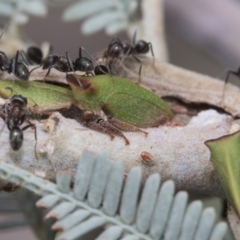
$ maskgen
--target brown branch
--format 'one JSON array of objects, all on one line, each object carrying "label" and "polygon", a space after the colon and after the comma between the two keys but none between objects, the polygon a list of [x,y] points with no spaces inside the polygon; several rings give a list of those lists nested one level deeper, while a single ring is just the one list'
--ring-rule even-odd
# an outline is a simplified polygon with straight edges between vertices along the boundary
[{"label": "brown branch", "polygon": [[[2,161],[12,162],[32,172],[37,171],[45,174],[46,177],[53,180],[56,172],[61,169],[70,169],[73,175],[76,169],[81,152],[87,150],[97,154],[103,151],[109,152],[112,161],[123,160],[127,170],[139,164],[142,168],[145,176],[158,171],[161,175],[163,180],[169,179],[173,179],[179,189],[193,190],[217,196],[224,196],[216,175],[209,159],[210,153],[204,143],[204,141],[216,138],[229,133],[233,120],[231,116],[218,113],[209,106],[209,110],[201,112],[197,117],[192,118],[186,126],[160,126],[157,128],[149,128],[145,130],[150,134],[146,137],[139,133],[124,132],[125,136],[129,139],[130,145],[126,146],[123,140],[117,137],[111,141],[109,136],[93,131],[83,126],[74,120],[63,118],[60,113],[55,113],[45,123],[35,122],[37,126],[38,140],[37,151],[39,158],[37,161],[34,156],[34,136],[33,131],[29,130],[24,131],[24,143],[21,149],[17,152],[12,151],[10,147],[8,138],[9,132],[6,127],[1,136],[1,147],[2,145],[1,157]],[[155,90],[158,93],[164,93],[182,98],[187,102],[204,102],[213,105],[218,103],[222,92],[223,86],[222,82],[212,78],[167,64],[156,65],[157,70],[161,70],[161,74],[154,73],[148,64],[144,64],[144,75],[141,79],[142,83]],[[226,92],[225,97],[226,108],[236,113],[239,103],[239,89],[233,86],[229,86]],[[65,74],[59,74],[57,81],[65,79]],[[229,98],[236,102],[233,106],[227,101]],[[134,68],[131,68],[131,73],[134,77]],[[135,74],[136,79],[139,76]],[[149,73],[148,66],[151,70]],[[47,128],[47,132],[43,130]]]}]

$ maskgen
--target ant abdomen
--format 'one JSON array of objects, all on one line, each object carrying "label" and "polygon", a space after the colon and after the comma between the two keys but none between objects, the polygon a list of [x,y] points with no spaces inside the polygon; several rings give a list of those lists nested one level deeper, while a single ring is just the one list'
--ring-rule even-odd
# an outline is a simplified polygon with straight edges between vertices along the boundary
[{"label": "ant abdomen", "polygon": [[11,63],[10,60],[9,60],[4,52],[0,51],[0,70],[3,71],[7,71]]},{"label": "ant abdomen", "polygon": [[16,77],[17,77],[22,80],[28,80],[29,78],[30,73],[29,72],[28,68],[22,63],[17,63],[17,68],[16,66],[15,73]]},{"label": "ant abdomen", "polygon": [[52,54],[48,55],[43,61],[42,64],[42,68],[43,70],[47,69],[51,66],[55,64],[59,61],[59,56],[56,54]]},{"label": "ant abdomen", "polygon": [[11,130],[9,136],[10,144],[13,150],[16,151],[20,149],[22,145],[23,141],[23,133],[21,129],[17,126],[13,126]]},{"label": "ant abdomen", "polygon": [[85,57],[79,57],[81,58],[77,58],[74,64],[74,70],[77,71],[77,70],[79,71],[86,72],[90,72],[94,70],[94,66],[93,62],[89,59]]},{"label": "ant abdomen", "polygon": [[40,48],[32,46],[27,49],[27,54],[28,60],[29,60],[31,64],[41,64],[41,63],[43,59],[43,54]]}]

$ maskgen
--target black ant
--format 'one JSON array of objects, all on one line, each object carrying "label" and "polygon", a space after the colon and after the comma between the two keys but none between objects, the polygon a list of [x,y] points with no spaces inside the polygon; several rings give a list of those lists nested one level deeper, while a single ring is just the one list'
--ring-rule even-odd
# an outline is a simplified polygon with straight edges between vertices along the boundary
[{"label": "black ant", "polygon": [[51,69],[54,68],[59,71],[62,72],[71,72],[71,68],[69,64],[69,60],[64,56],[60,56],[57,54],[56,54],[52,53],[54,54],[49,54],[46,58],[42,60],[41,65],[41,66],[33,68],[30,72],[30,73],[36,69],[42,67],[43,70],[49,69],[48,70],[44,78],[44,80],[47,78],[50,73]]},{"label": "black ant", "polygon": [[[74,61],[72,61],[69,57],[67,52],[65,56],[60,56],[56,54],[51,54],[46,57],[42,62],[40,68],[41,66],[43,70],[48,69],[48,70],[44,78],[44,81],[50,73],[51,69],[54,68],[59,71],[62,72],[68,73],[69,72],[76,71],[80,71],[85,72],[85,75],[93,75],[92,71],[96,75],[98,75],[102,73],[108,73],[108,68],[103,65],[98,65],[94,67],[93,59],[91,56],[84,48],[80,47],[79,50],[79,57]],[[84,50],[92,59],[92,60],[88,58],[82,56],[82,50]],[[31,70],[30,73],[34,70],[40,67],[36,67]]]},{"label": "black ant", "polygon": [[107,49],[104,53],[104,58],[106,58],[108,62],[109,67],[111,70],[114,60],[120,59],[122,63],[128,56],[132,56],[140,65],[139,70],[139,76],[141,76],[142,64],[141,60],[135,55],[144,54],[145,54],[149,52],[150,49],[154,60],[155,56],[154,55],[153,48],[151,42],[147,42],[143,40],[140,40],[136,42],[136,32],[135,30],[131,43],[122,43],[120,39],[118,38],[114,38],[109,44]]},{"label": "black ant", "polygon": [[[28,47],[26,52],[22,51],[22,52],[27,60],[28,64],[31,65],[40,65],[43,61],[44,54],[42,50],[38,47],[34,46],[29,46],[31,47]],[[49,45],[48,49],[48,53],[47,53],[48,55],[53,52],[53,49],[51,45]]]},{"label": "black ant", "polygon": [[[8,72],[9,74],[12,73],[18,78],[24,80],[28,80],[29,76],[29,71],[25,64],[18,62],[19,57],[19,53],[20,54],[25,62],[26,62],[21,52],[17,51],[16,55],[14,59],[9,60],[5,53],[2,51],[0,51],[0,70]],[[4,31],[2,31],[0,38],[0,40],[2,36]]]},{"label": "black ant", "polygon": [[[73,62],[71,62],[69,58],[67,52],[66,54],[69,61],[69,65],[71,66],[72,71],[80,71],[85,72],[85,75],[93,75],[93,72],[95,76],[96,75],[108,74],[109,73],[109,69],[104,65],[100,65],[95,62],[94,64],[95,59],[82,47],[80,47],[79,50],[79,57]],[[82,50],[86,52],[89,56],[91,59],[82,56]]]},{"label": "black ant", "polygon": [[[2,107],[2,111],[0,112],[0,116],[2,117],[6,124],[10,132],[9,136],[10,144],[13,150],[16,151],[20,149],[22,145],[23,141],[23,131],[29,128],[30,127],[34,128],[35,134],[35,140],[37,144],[37,140],[36,125],[32,123],[26,118],[27,108],[27,98],[26,98],[21,95],[14,95],[10,98],[9,102],[5,103]],[[22,128],[19,127],[25,122],[29,123],[28,124]],[[35,145],[35,153],[37,159],[36,148],[36,143]]]},{"label": "black ant", "polygon": [[30,74],[28,69],[24,63],[18,62],[19,54],[22,54],[18,50],[14,59],[9,60],[5,53],[2,51],[0,51],[0,70],[8,72],[9,74],[12,73],[18,78],[22,80],[28,80]]}]

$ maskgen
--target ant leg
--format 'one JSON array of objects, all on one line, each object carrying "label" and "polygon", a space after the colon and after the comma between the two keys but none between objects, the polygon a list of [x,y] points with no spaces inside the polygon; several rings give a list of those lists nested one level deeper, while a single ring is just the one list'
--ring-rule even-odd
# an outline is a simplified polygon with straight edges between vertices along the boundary
[{"label": "ant leg", "polygon": [[139,76],[138,79],[138,83],[140,83],[141,72],[142,68],[142,64],[141,60],[136,57],[136,56],[132,54],[132,56],[140,65],[139,70],[139,74],[138,72]]},{"label": "ant leg", "polygon": [[[28,62],[26,56],[23,54],[26,54],[21,51],[18,51],[22,58],[24,62],[28,67],[30,63]],[[18,59],[16,59],[16,62],[18,62]],[[18,57],[19,59],[19,56]]]},{"label": "ant leg", "polygon": [[34,129],[35,143],[34,150],[36,159],[38,159],[36,148],[37,148],[37,136],[36,125],[32,123],[27,119],[24,119],[30,124],[26,126],[21,129],[23,131],[31,127]]},{"label": "ant leg", "polygon": [[54,68],[54,64],[53,66],[49,67],[47,72],[43,80],[44,83],[46,79],[49,75],[52,68]]},{"label": "ant leg", "polygon": [[87,72],[82,76],[93,76],[95,75],[91,72]]},{"label": "ant leg", "polygon": [[151,42],[147,43],[146,47],[147,46],[149,46],[151,51],[152,57],[155,58],[155,56],[153,50],[152,43]]},{"label": "ant leg", "polygon": [[110,45],[114,42],[120,42],[121,44],[121,40],[117,37],[114,37],[109,44]]},{"label": "ant leg", "polygon": [[0,35],[0,39],[1,39],[3,34],[9,26],[11,22],[10,20],[9,22],[5,24]]},{"label": "ant leg", "polygon": [[98,123],[99,118],[91,111],[84,111],[74,105],[71,105],[70,109],[72,117],[77,121],[83,124],[89,128],[96,131],[107,134],[110,136],[111,140],[115,137],[114,136],[113,134]]},{"label": "ant leg", "polygon": [[225,84],[227,84],[228,83],[230,74],[232,74],[238,77],[239,79],[240,77],[240,66],[239,69],[237,71],[229,70],[227,71],[227,75],[225,80]]},{"label": "ant leg", "polygon": [[[113,133],[99,123],[99,121],[93,120],[89,120],[86,124],[87,127],[91,129],[99,132],[102,133],[109,135],[111,140],[113,140],[115,137]],[[102,118],[101,120],[103,121]]]},{"label": "ant leg", "polygon": [[68,52],[66,52],[66,57],[69,65],[72,71],[74,72],[74,68],[71,60],[68,54]]},{"label": "ant leg", "polygon": [[135,30],[133,34],[132,40],[130,45],[133,46],[135,46],[136,37],[137,33],[137,30]]},{"label": "ant leg", "polygon": [[[6,124],[6,114],[3,113],[3,111],[0,112],[0,117],[3,119],[4,123],[0,131],[0,136],[3,131]],[[10,130],[8,125],[7,125],[9,130]]]},{"label": "ant leg", "polygon": [[116,127],[107,121],[104,121],[103,119],[99,119],[95,122],[104,128],[106,130],[103,132],[109,135],[111,134],[116,135],[124,139],[125,143],[125,145],[129,145],[130,144],[129,140],[125,137],[121,130],[120,130]]},{"label": "ant leg", "polygon": [[18,57],[18,50],[14,59],[13,59],[10,67],[8,71],[8,73],[13,73],[15,75],[17,63],[16,64],[16,60]]},{"label": "ant leg", "polygon": [[29,74],[30,74],[36,69],[40,68],[42,66],[37,66],[39,67],[36,67],[32,69],[31,70],[30,72],[29,70]]},{"label": "ant leg", "polygon": [[79,58],[82,58],[82,47],[79,47]]},{"label": "ant leg", "polygon": [[150,42],[146,45],[150,47],[151,52],[153,59],[153,66],[155,69],[155,56],[153,50],[152,43]]},{"label": "ant leg", "polygon": [[146,137],[148,134],[148,132],[144,131],[137,127],[128,123],[126,123],[120,120],[116,119],[112,117],[108,117],[108,122],[111,124],[124,131],[138,132],[142,132]]},{"label": "ant leg", "polygon": [[228,84],[230,74],[232,74],[238,77],[240,77],[240,66],[239,69],[237,71],[229,70],[227,72],[226,78],[224,84],[224,86],[221,99],[221,104],[223,100],[225,95],[225,89],[227,82]]},{"label": "ant leg", "polygon": [[34,107],[38,107],[38,105],[32,98],[28,97],[26,98],[30,99],[34,104],[33,107],[36,108]]},{"label": "ant leg", "polygon": [[[99,65],[95,59],[93,57],[84,47],[80,47],[79,50],[79,57],[82,57],[82,50],[89,56],[94,63],[95,65],[99,66]],[[105,74],[109,74],[104,71],[101,71]]]}]

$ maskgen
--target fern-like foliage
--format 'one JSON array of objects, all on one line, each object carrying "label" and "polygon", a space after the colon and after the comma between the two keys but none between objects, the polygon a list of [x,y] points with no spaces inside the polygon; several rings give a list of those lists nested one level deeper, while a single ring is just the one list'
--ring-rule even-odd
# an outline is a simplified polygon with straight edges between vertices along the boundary
[{"label": "fern-like foliage", "polygon": [[[225,235],[227,228],[226,223],[222,222],[215,225],[215,211],[211,208],[202,209],[202,205],[201,201],[194,201],[187,207],[188,194],[182,190],[175,195],[175,187],[173,181],[170,180],[165,182],[160,186],[160,178],[159,174],[154,174],[148,177],[141,192],[141,169],[138,167],[131,169],[127,176],[124,173],[124,168],[122,162],[115,162],[110,165],[108,155],[102,154],[98,156],[86,152],[82,154],[75,178],[73,191],[70,187],[71,179],[69,172],[62,172],[57,175],[57,184],[44,180],[25,171],[4,163],[0,163],[0,178],[13,182],[44,196],[37,202],[37,206],[51,209],[45,217],[58,219],[51,228],[62,232],[56,236],[56,240],[69,240],[76,239],[91,231],[100,227],[104,227],[101,234],[97,238],[97,240],[105,239],[112,240],[120,239],[125,240],[145,239],[150,240],[156,239],[173,240],[179,239],[181,240],[202,239],[221,240]],[[125,184],[123,179],[126,178]]]},{"label": "fern-like foliage", "polygon": [[3,16],[10,17],[11,19],[11,23],[14,24],[25,24],[27,23],[29,19],[28,15],[32,15],[40,17],[45,17],[47,14],[47,8],[43,0],[14,0],[8,1],[4,0],[0,0],[0,15]]},{"label": "fern-like foliage", "polygon": [[84,18],[88,18],[82,23],[82,32],[85,34],[91,34],[104,29],[106,30],[107,34],[112,35],[122,30],[124,30],[128,27],[130,20],[134,20],[134,14],[136,14],[137,4],[137,0],[100,0],[102,1],[94,0],[85,0],[83,1],[79,1],[73,4],[66,9],[63,14],[63,20],[68,21],[73,21],[80,20]]}]

